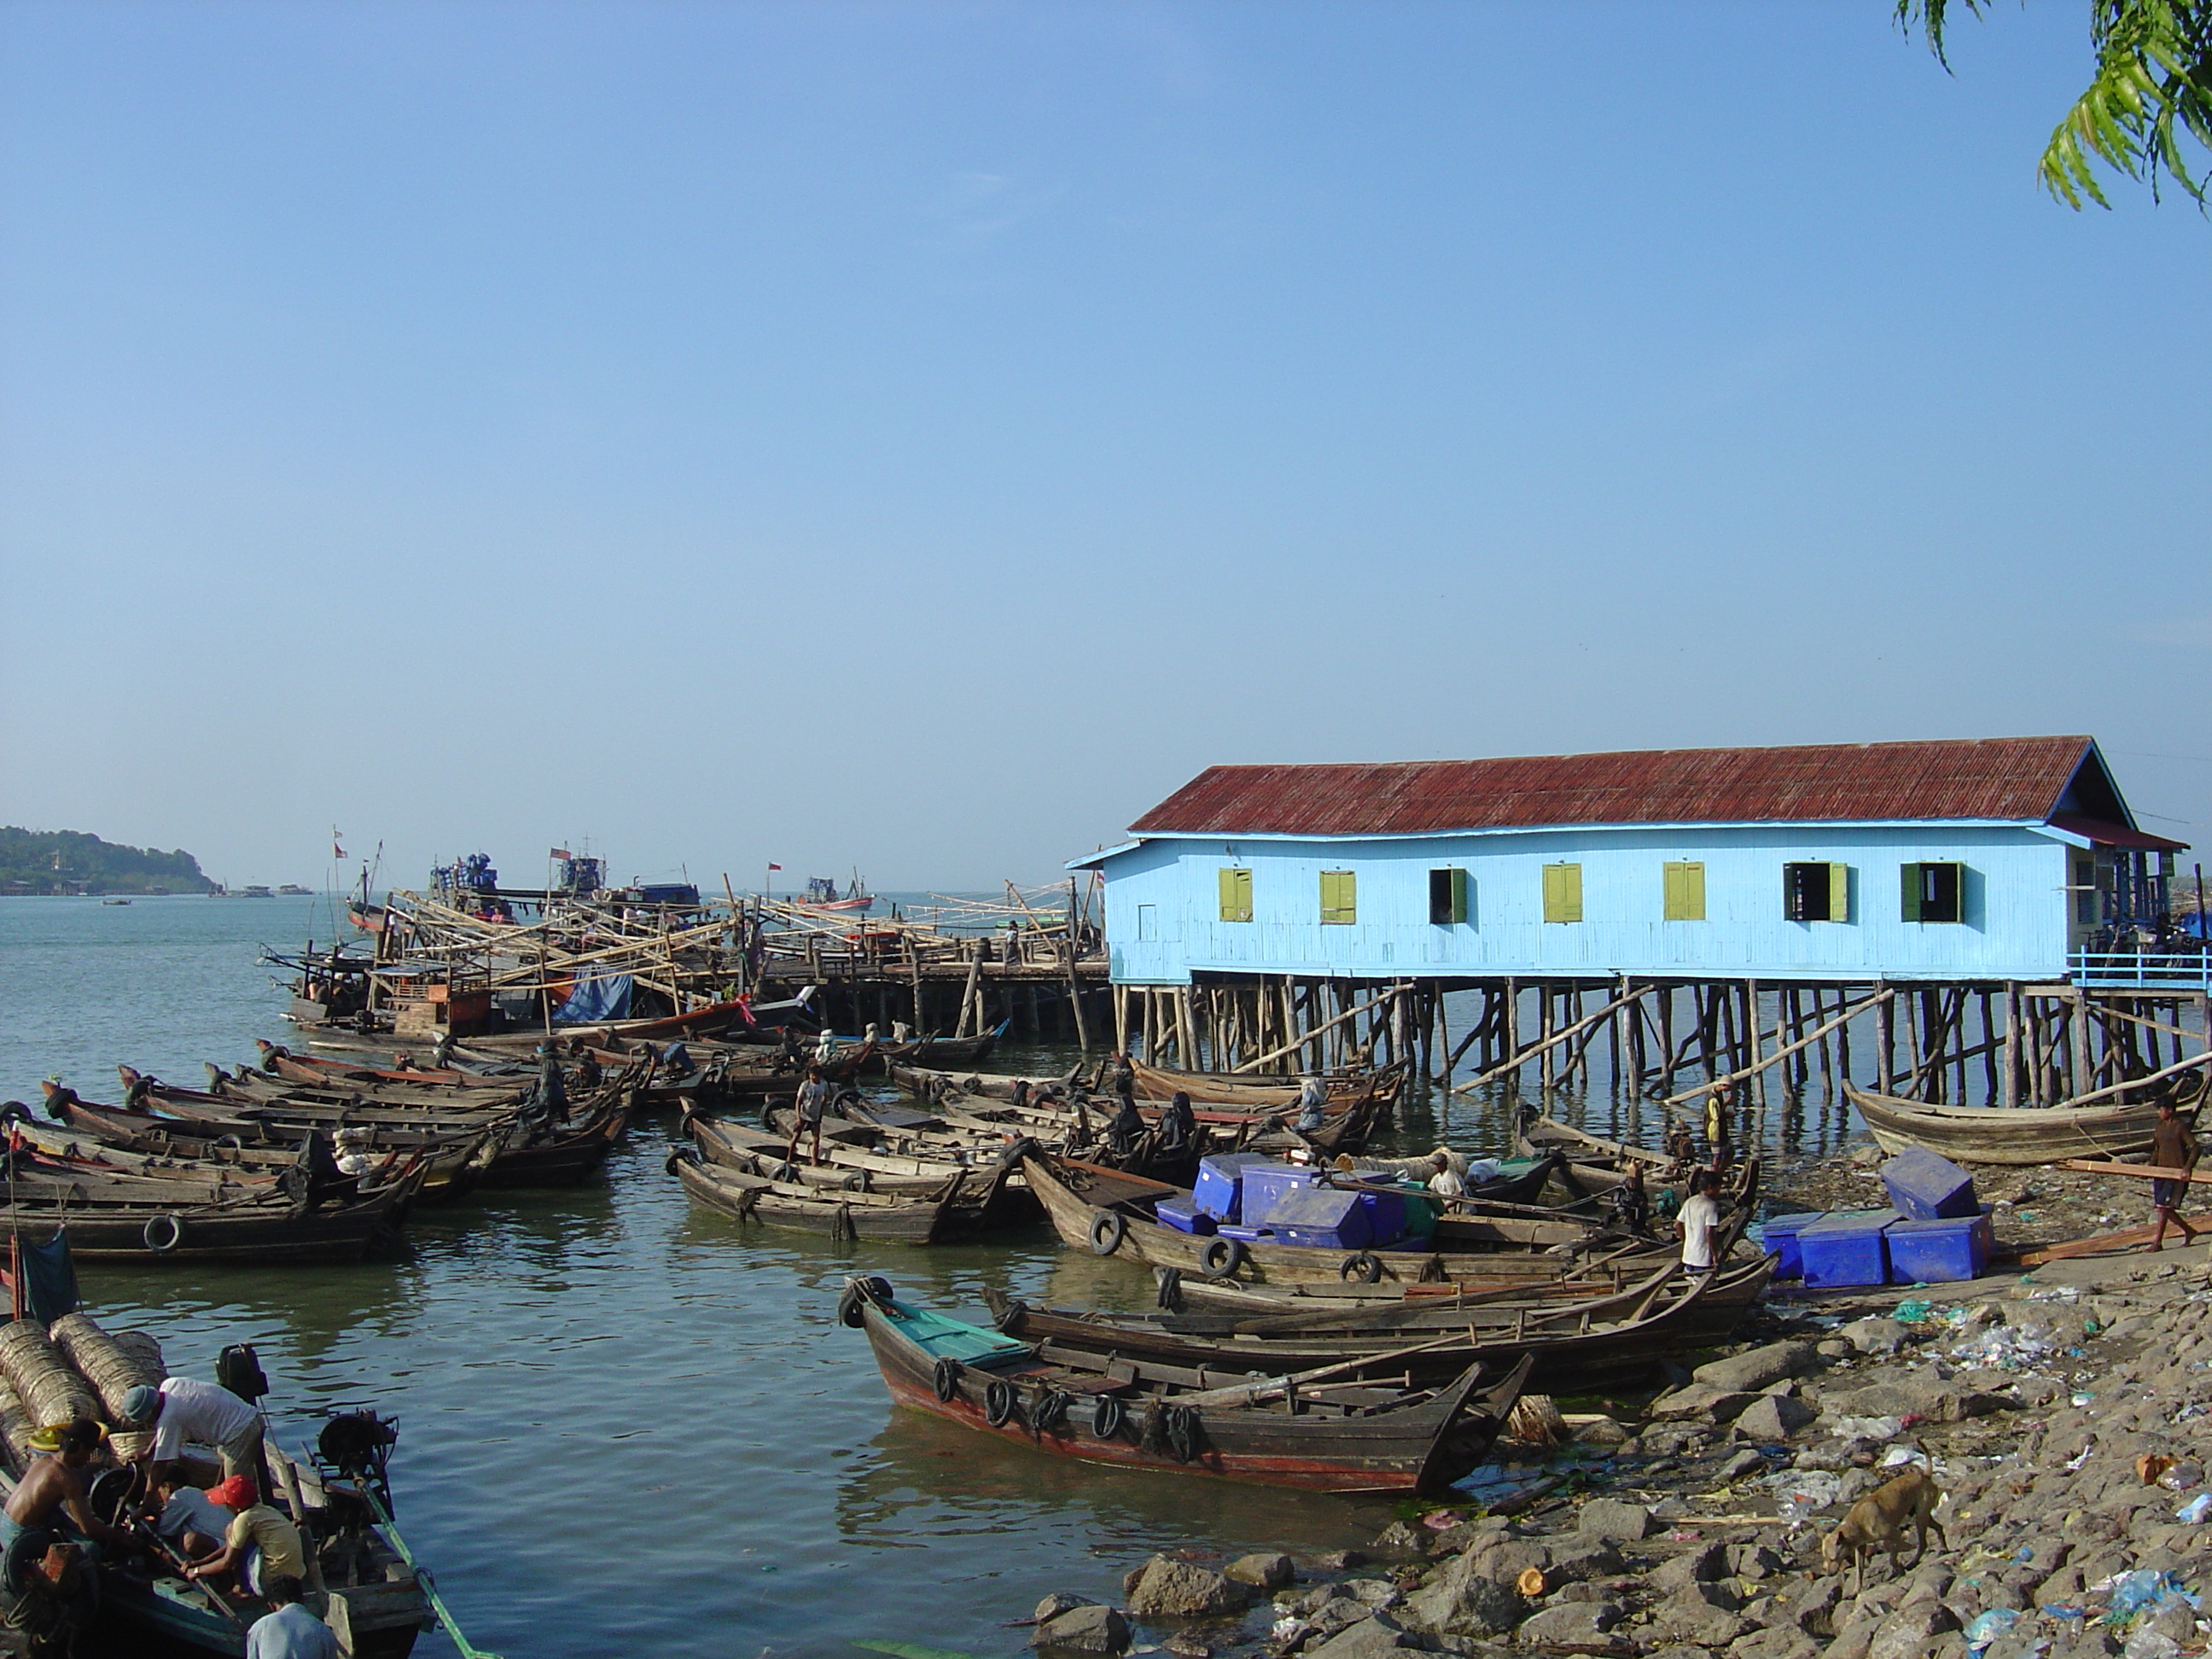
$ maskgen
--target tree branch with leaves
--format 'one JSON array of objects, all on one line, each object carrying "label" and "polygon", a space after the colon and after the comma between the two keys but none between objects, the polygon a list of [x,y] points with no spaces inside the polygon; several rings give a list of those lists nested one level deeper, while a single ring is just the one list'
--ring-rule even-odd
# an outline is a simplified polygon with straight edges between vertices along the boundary
[{"label": "tree branch with leaves", "polygon": [[[2051,194],[2079,210],[2086,199],[2110,208],[2097,173],[2100,163],[2150,187],[2156,199],[2163,179],[2177,184],[2203,209],[2212,206],[2212,174],[2191,166],[2190,146],[2212,152],[2212,0],[2090,0],[2091,38],[2096,58],[2095,76],[2054,131],[2038,165],[2039,181]],[[1896,0],[1896,18],[1900,28],[1923,30],[1934,53],[1948,70],[1946,31],[1953,0]],[[1978,17],[1991,0],[1955,0]]]}]

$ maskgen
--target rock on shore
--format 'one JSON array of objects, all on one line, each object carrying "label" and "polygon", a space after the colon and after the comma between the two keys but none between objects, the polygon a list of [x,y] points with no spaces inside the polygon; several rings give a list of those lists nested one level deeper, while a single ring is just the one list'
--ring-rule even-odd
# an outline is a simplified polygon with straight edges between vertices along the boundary
[{"label": "rock on shore", "polygon": [[[1389,1528],[1375,1545],[1379,1563],[1317,1561],[1247,1556],[1218,1571],[1202,1562],[1156,1555],[1127,1580],[1128,1617],[1174,1654],[1362,1659],[1411,1650],[1481,1657],[1538,1651],[1677,1659],[2172,1659],[2208,1647],[2195,1598],[2212,1583],[2212,1498],[2203,1483],[2212,1422],[2212,1331],[2202,1249],[2181,1256],[2106,1258],[2021,1279],[1983,1280],[1971,1301],[1917,1306],[1909,1294],[1856,1318],[1802,1312],[1789,1340],[1753,1343],[1715,1358],[1657,1401],[1623,1447],[1567,1447],[1583,1476],[1509,1520],[1466,1504]],[[1850,1507],[1911,1463],[1929,1467],[1945,1494],[1925,1558],[1875,1556],[1859,1574],[1825,1571],[1820,1545]],[[1037,1628],[1036,1645],[1052,1647],[1064,1622],[1097,1653],[1112,1610],[1079,1606]]]}]

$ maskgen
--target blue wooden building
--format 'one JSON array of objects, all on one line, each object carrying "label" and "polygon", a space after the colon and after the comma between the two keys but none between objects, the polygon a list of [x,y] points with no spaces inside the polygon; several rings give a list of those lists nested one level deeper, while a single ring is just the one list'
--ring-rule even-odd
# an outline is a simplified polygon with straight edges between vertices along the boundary
[{"label": "blue wooden building", "polygon": [[[1998,987],[2137,982],[2138,963],[2163,948],[2177,842],[2140,830],[2094,739],[2074,736],[1383,763],[1214,766],[1139,818],[1125,841],[1069,865],[1101,873],[1114,983],[1173,997],[1182,1053],[1195,1059],[1194,1029],[1241,1020],[1264,1048],[1267,1004],[1241,1016],[1234,997],[1197,1009],[1188,990],[1287,983],[1513,988],[1512,1024],[1522,986],[1735,984],[1751,987],[1741,1021],[1756,1046],[1764,994],[1809,988],[1814,1009],[1851,986]],[[2172,988],[2203,990],[2201,954]],[[1278,1032],[1297,1022],[1277,1008]],[[1930,1002],[1928,1024],[1948,1018]]]},{"label": "blue wooden building", "polygon": [[1181,985],[1201,973],[1272,973],[1352,977],[1496,977],[1991,981],[2064,979],[2075,954],[2162,918],[2177,842],[2138,830],[2093,739],[2069,738],[1672,751],[1393,764],[1213,767],[1139,820],[1127,841],[1070,866],[1103,871],[1114,979],[1126,984]]}]

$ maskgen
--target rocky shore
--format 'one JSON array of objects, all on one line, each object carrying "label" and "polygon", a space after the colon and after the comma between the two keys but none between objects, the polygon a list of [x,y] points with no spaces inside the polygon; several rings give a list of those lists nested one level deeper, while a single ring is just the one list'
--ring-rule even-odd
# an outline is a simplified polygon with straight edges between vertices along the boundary
[{"label": "rocky shore", "polygon": [[[1056,1595],[1038,1606],[1031,1644],[1044,1651],[1359,1659],[1407,1650],[1474,1656],[1536,1651],[1689,1659],[1911,1659],[1918,1655],[2164,1659],[2206,1649],[2197,1593],[2212,1576],[2212,1497],[2204,1483],[2212,1401],[2207,1249],[2081,1259],[1961,1286],[1768,1303],[1745,1340],[1634,1410],[1571,1414],[1563,1443],[1502,1446],[1511,1479],[1490,1501],[1408,1511],[1364,1551],[1303,1561],[1269,1554],[1225,1559],[1194,1548],[1133,1565],[1118,1608]],[[1899,1571],[1880,1555],[1856,1574],[1826,1571],[1820,1542],[1856,1502],[1915,1463],[1929,1469],[1945,1494],[1935,1516],[1948,1538]]]}]

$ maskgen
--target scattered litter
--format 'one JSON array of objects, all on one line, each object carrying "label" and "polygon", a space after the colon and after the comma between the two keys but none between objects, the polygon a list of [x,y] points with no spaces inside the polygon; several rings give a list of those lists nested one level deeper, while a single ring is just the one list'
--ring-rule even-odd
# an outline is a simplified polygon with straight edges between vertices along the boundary
[{"label": "scattered litter", "polygon": [[1776,1484],[1777,1516],[1793,1528],[1816,1512],[1831,1507],[1841,1499],[1842,1486],[1838,1475],[1818,1470],[1789,1470],[1767,1479]]},{"label": "scattered litter", "polygon": [[2011,1632],[2020,1616],[2018,1610],[2005,1608],[1995,1608],[1980,1613],[1966,1626],[1964,1633],[1968,1652],[1978,1656],[1997,1638]]},{"label": "scattered litter", "polygon": [[2085,1465],[2090,1455],[2092,1445],[2085,1443],[2081,1449],[2070,1460],[2063,1466],[2067,1473],[2076,1473]]},{"label": "scattered litter", "polygon": [[1835,1437],[1846,1440],[1891,1441],[1902,1432],[1905,1425],[1901,1418],[1889,1416],[1865,1417],[1844,1416],[1834,1419],[1832,1427]]},{"label": "scattered litter", "polygon": [[2075,1391],[2070,1397],[2070,1404],[2075,1407],[2084,1407],[2093,1403],[2096,1397],[2094,1393],[2087,1391]]},{"label": "scattered litter", "polygon": [[1288,1647],[1304,1637],[1310,1628],[1304,1620],[1295,1617],[1286,1616],[1275,1621],[1270,1628],[1269,1638],[1271,1642],[1280,1647]]},{"label": "scattered litter", "polygon": [[1935,1316],[1936,1311],[1931,1302],[1925,1299],[1910,1298],[1900,1302],[1891,1316],[1905,1324],[1917,1324],[1927,1322]]},{"label": "scattered litter", "polygon": [[2212,1493],[2201,1493],[2177,1511],[2177,1520],[2190,1524],[2202,1524],[2212,1512]]},{"label": "scattered litter", "polygon": [[2212,1407],[2202,1401],[2193,1401],[2182,1407],[2174,1419],[2177,1423],[2189,1421],[2203,1415]]},{"label": "scattered litter", "polygon": [[2195,1460],[2185,1458],[2172,1462],[2159,1477],[2158,1483],[2170,1491],[2183,1492],[2203,1485],[2205,1471],[2202,1463]]},{"label": "scattered litter", "polygon": [[2147,1625],[2130,1632],[2124,1645],[2122,1659],[2177,1659],[2181,1651],[2180,1644]]},{"label": "scattered litter", "polygon": [[2030,1293],[2028,1300],[2034,1302],[2054,1302],[2071,1304],[2079,1301],[2081,1292],[2078,1286],[2069,1285],[2040,1285]]},{"label": "scattered litter", "polygon": [[1978,1368],[2015,1371],[2030,1368],[2050,1357],[2054,1350],[2043,1328],[2005,1325],[1980,1328],[1952,1346],[1949,1357]]},{"label": "scattered litter", "polygon": [[2201,1596],[2189,1590],[2173,1573],[2137,1569],[2119,1573],[2094,1587],[2099,1590],[2110,1589],[2110,1601],[2102,1622],[2113,1628],[2126,1628],[2147,1612],[2155,1612],[2170,1606],[2185,1605],[2193,1611],[2201,1605]]},{"label": "scattered litter", "polygon": [[1931,1468],[1930,1461],[1925,1453],[1910,1446],[1898,1445],[1891,1448],[1880,1462],[1879,1468],[1888,1468],[1911,1464],[1923,1468]]}]

